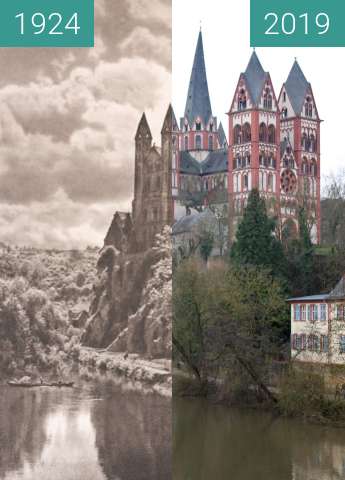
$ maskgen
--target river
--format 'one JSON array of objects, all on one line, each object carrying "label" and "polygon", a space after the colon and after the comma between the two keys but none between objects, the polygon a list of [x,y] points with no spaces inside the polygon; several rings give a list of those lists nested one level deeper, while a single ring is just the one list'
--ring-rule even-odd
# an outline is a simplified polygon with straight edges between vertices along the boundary
[{"label": "river", "polygon": [[117,384],[105,377],[89,383],[80,383],[73,389],[44,388],[30,389],[12,388],[5,386],[0,386],[0,480],[165,480],[171,477],[171,400],[156,395],[139,392],[128,385]]},{"label": "river", "polygon": [[249,410],[241,410],[214,405],[198,399],[175,399],[173,406],[173,427],[174,431],[173,442],[173,480],[345,480],[345,430],[301,423],[301,421],[274,417],[270,414]]}]

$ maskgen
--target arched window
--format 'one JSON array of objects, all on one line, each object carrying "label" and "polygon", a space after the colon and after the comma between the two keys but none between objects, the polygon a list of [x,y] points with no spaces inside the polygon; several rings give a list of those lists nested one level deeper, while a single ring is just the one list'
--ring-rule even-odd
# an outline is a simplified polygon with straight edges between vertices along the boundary
[{"label": "arched window", "polygon": [[264,109],[272,110],[273,100],[273,98],[270,92],[270,89],[267,87],[265,90],[263,105],[264,105]]},{"label": "arched window", "polygon": [[188,136],[185,136],[184,139],[184,149],[186,152],[189,148]]},{"label": "arched window", "polygon": [[266,143],[267,141],[267,128],[265,124],[263,123],[261,123],[259,127],[259,141],[262,142]]},{"label": "arched window", "polygon": [[275,129],[274,125],[269,125],[268,130],[268,143],[274,144],[276,140],[275,139],[276,135],[275,134]]},{"label": "arched window", "polygon": [[303,157],[302,166],[302,173],[305,174],[305,175],[309,173],[308,170],[308,162],[306,158],[307,157]]},{"label": "arched window", "polygon": [[314,116],[313,115],[313,108],[312,101],[310,97],[307,97],[305,105],[305,116],[310,117]]},{"label": "arched window", "polygon": [[247,107],[247,100],[246,96],[245,91],[244,89],[241,89],[239,93],[238,100],[238,110],[245,110]]},{"label": "arched window", "polygon": [[248,176],[246,173],[243,177],[243,183],[244,189],[248,189],[249,182],[248,181]]},{"label": "arched window", "polygon": [[262,171],[260,171],[259,174],[259,190],[264,190],[264,176]]},{"label": "arched window", "polygon": [[160,176],[157,176],[156,181],[156,189],[158,192],[161,188],[161,180]]},{"label": "arched window", "polygon": [[241,127],[240,125],[236,125],[234,128],[233,134],[234,136],[234,144],[241,144],[242,142]]},{"label": "arched window", "polygon": [[310,152],[315,153],[316,151],[316,140],[314,135],[312,134],[311,133],[309,140],[309,142]]},{"label": "arched window", "polygon": [[209,136],[208,145],[208,149],[212,151],[213,149],[213,136],[211,135]]},{"label": "arched window", "polygon": [[303,133],[301,141],[301,145],[303,149],[303,150],[307,151],[308,139],[308,137],[306,133]]},{"label": "arched window", "polygon": [[268,178],[268,189],[271,193],[273,190],[273,177],[272,173],[269,173]]},{"label": "arched window", "polygon": [[246,143],[250,142],[251,140],[251,127],[249,123],[245,123],[243,126],[242,133],[243,131],[243,142]]},{"label": "arched window", "polygon": [[311,162],[310,171],[311,175],[315,177],[317,176],[317,165],[315,160],[314,158]]},{"label": "arched window", "polygon": [[198,150],[202,149],[201,148],[201,135],[196,135],[195,140],[195,148]]},{"label": "arched window", "polygon": [[196,122],[196,129],[197,131],[201,131],[201,122]]},{"label": "arched window", "polygon": [[282,116],[283,118],[287,118],[288,112],[288,110],[285,106],[282,110]]},{"label": "arched window", "polygon": [[237,155],[236,160],[236,168],[241,168],[242,164],[241,166],[241,159],[240,155]]}]

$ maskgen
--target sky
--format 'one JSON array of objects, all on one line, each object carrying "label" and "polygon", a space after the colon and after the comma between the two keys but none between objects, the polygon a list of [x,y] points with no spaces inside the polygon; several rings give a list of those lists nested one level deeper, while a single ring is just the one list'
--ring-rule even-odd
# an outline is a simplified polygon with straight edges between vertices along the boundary
[{"label": "sky", "polygon": [[[226,111],[228,113],[240,73],[246,69],[252,50],[250,46],[250,17],[249,0],[215,0],[211,2],[207,0],[173,0],[173,76],[172,83],[174,108],[177,118],[183,116],[186,101],[187,91],[200,24],[202,28],[207,73],[213,113],[222,121],[226,132],[228,132]],[[345,95],[340,92],[345,84],[345,48],[257,48],[256,50],[265,71],[270,71],[276,95],[279,95],[282,84],[286,80],[295,58],[296,57],[307,79],[311,82],[319,114],[323,121],[321,128],[321,174],[323,178],[345,168],[345,153],[341,146],[343,135],[343,117],[345,110]]]},{"label": "sky", "polygon": [[82,248],[88,245],[101,245],[115,210],[129,211],[133,193],[134,159],[134,137],[140,117],[145,109],[156,141],[171,97],[171,0],[95,0],[95,17],[96,47],[92,49],[0,49],[0,241],[14,245],[27,245],[46,248]]}]

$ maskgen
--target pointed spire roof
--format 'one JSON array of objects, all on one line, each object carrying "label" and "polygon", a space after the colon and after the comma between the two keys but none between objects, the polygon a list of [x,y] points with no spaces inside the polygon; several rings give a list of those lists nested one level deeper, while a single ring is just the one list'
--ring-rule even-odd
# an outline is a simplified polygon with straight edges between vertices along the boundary
[{"label": "pointed spire roof", "polygon": [[307,91],[311,86],[307,80],[297,60],[295,60],[287,80],[285,84],[285,88],[289,98],[294,111],[296,115],[300,115],[302,111],[305,98]]},{"label": "pointed spire roof", "polygon": [[220,122],[218,130],[218,139],[220,146],[220,148],[226,148],[228,145],[227,140],[223,126],[221,122]]},{"label": "pointed spire roof", "polygon": [[264,70],[256,53],[254,49],[246,70],[244,73],[244,75],[249,92],[254,105],[257,105],[260,99],[263,87],[268,74]]},{"label": "pointed spire roof", "polygon": [[211,103],[210,100],[208,86],[206,71],[202,36],[202,32],[200,30],[198,38],[192,71],[189,86],[185,110],[185,117],[187,117],[190,124],[199,116],[205,124],[212,115]]},{"label": "pointed spire roof", "polygon": [[135,138],[136,140],[141,137],[145,137],[149,139],[152,139],[152,136],[151,131],[145,114],[144,112],[139,123]]},{"label": "pointed spire roof", "polygon": [[169,132],[177,131],[178,130],[178,126],[174,112],[174,111],[171,104],[170,103],[163,123],[163,124],[161,132],[163,134]]}]

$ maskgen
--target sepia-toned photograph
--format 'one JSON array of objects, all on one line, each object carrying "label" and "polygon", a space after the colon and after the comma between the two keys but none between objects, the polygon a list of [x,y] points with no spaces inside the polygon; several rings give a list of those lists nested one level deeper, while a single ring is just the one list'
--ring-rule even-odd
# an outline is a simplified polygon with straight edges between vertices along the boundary
[{"label": "sepia-toned photograph", "polygon": [[163,480],[171,478],[171,289],[172,261],[170,235],[172,220],[171,175],[171,2],[166,0],[95,0],[95,48],[70,48],[0,49],[0,302],[0,479],[7,480]]}]

